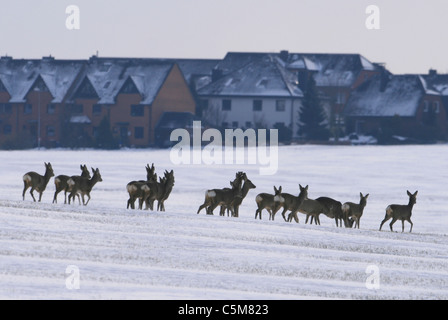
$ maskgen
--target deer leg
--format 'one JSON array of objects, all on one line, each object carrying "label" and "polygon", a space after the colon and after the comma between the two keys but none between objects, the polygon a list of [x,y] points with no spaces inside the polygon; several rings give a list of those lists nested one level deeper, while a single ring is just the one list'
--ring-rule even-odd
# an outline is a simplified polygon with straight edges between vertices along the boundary
[{"label": "deer leg", "polygon": [[24,188],[22,194],[23,200],[25,200],[25,193],[28,188],[27,184],[24,180]]},{"label": "deer leg", "polygon": [[390,230],[393,231],[393,227],[392,229],[393,224],[397,221],[397,218],[393,218],[392,222],[390,224]]},{"label": "deer leg", "polygon": [[390,219],[392,217],[386,214],[385,218],[383,220],[380,225],[379,231],[381,231],[381,229],[384,223]]},{"label": "deer leg", "polygon": [[30,193],[34,201],[35,203],[36,201],[36,200],[33,194],[34,189],[33,186],[30,190]]},{"label": "deer leg", "polygon": [[206,207],[206,203],[202,204],[199,208],[197,212],[198,215],[199,213],[202,209]]},{"label": "deer leg", "polygon": [[[255,212],[255,219],[257,219],[257,217],[259,214],[259,208],[257,208]],[[260,221],[261,219],[261,213],[260,215]]]},{"label": "deer leg", "polygon": [[[84,205],[86,206],[90,200],[90,194],[87,194],[88,200],[87,201]],[[84,194],[83,196],[83,203],[84,201]]]},{"label": "deer leg", "polygon": [[39,192],[39,198],[38,202],[41,202],[41,200],[43,192]]},{"label": "deer leg", "polygon": [[412,232],[413,224],[410,218],[407,219],[407,220],[411,225],[410,232]]}]

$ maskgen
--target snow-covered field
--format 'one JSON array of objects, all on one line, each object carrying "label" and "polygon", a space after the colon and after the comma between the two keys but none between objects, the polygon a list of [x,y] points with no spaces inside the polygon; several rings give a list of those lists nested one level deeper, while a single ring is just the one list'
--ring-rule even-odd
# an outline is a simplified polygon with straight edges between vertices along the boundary
[{"label": "snow-covered field", "polygon": [[[0,299],[333,299],[448,299],[448,219],[447,215],[448,145],[427,146],[287,146],[279,148],[279,171],[273,176],[260,176],[258,165],[175,165],[170,161],[169,150],[73,151],[61,150],[1,151],[0,157]],[[255,220],[255,196],[261,192],[273,193],[273,185],[282,186],[284,192],[298,194],[299,185],[309,185],[309,198],[328,196],[343,202],[359,202],[359,192],[370,194],[359,229],[336,228],[334,221],[322,215],[320,226],[305,224],[305,216],[299,213],[300,223],[285,223],[278,212],[275,221],[269,221],[265,211],[262,220]],[[40,203],[33,203],[28,192],[22,201],[22,175],[29,170],[44,174],[44,162],[51,162],[56,174],[78,175],[80,164],[100,169],[103,180],[94,187],[89,206],[64,205],[62,192],[56,204],[52,204],[55,179],[51,179]],[[172,194],[165,204],[166,212],[126,210],[127,193],[125,187],[129,181],[146,178],[145,165],[155,163],[157,174],[173,169],[176,181]],[[257,188],[249,192],[240,209],[240,218],[214,216],[196,213],[206,189],[227,187],[237,171],[245,171]],[[409,233],[409,224],[405,224],[405,233],[401,233],[401,222],[395,223],[393,233],[389,231],[389,221],[378,231],[386,206],[391,203],[408,204],[407,191],[419,191],[412,218],[414,225],[413,232]]]}]

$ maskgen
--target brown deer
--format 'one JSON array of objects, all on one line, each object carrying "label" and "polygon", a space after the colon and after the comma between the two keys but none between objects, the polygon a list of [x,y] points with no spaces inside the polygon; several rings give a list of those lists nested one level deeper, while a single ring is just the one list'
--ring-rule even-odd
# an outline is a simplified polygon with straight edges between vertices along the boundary
[{"label": "brown deer", "polygon": [[166,169],[165,171],[165,177],[164,175],[165,181],[159,185],[158,191],[159,189],[160,191],[155,199],[158,201],[157,210],[160,211],[165,211],[164,203],[168,198],[171,192],[175,182],[173,169],[169,173]]},{"label": "brown deer", "polygon": [[[233,217],[238,217],[239,215],[239,208],[242,203],[242,202],[247,195],[250,189],[255,189],[256,187],[252,182],[251,180],[247,179],[247,176],[244,181],[243,185],[241,189],[241,197],[237,196],[234,198],[230,204],[230,207],[233,208]],[[227,207],[227,212],[229,215],[229,210],[231,210],[228,205]]]},{"label": "brown deer", "polygon": [[[313,199],[310,199],[306,198],[299,207],[298,212],[300,212],[306,215],[306,218],[305,223],[308,223],[308,220],[310,216],[311,218],[310,224],[312,224],[313,218],[316,225],[320,225],[320,221],[319,216],[322,213],[328,214],[328,208],[318,201]],[[288,221],[291,222],[292,218],[292,217],[291,213],[288,217]]]},{"label": "brown deer", "polygon": [[[326,209],[323,213],[328,217],[330,218],[334,218],[337,227],[342,227],[342,222],[343,220],[345,224],[345,220],[343,219],[342,204],[341,202],[328,197],[320,197],[316,199],[316,200],[326,207]],[[311,222],[309,223],[312,223],[312,219]],[[345,226],[347,226],[346,223]]]},{"label": "brown deer", "polygon": [[385,217],[381,223],[379,228],[380,232],[384,223],[388,220],[392,218],[392,222],[390,224],[390,230],[393,231],[392,225],[398,220],[402,220],[402,232],[404,232],[404,222],[407,221],[411,224],[410,231],[412,233],[413,224],[410,218],[411,218],[413,206],[416,202],[416,198],[418,191],[413,194],[408,191],[406,192],[409,197],[409,201],[408,205],[399,205],[395,204],[389,205],[386,209],[386,213]]},{"label": "brown deer", "polygon": [[[57,195],[62,191],[64,191],[64,204],[68,203],[67,202],[67,194],[69,187],[67,183],[67,182],[70,178],[70,176],[64,175],[57,175],[54,180],[55,186],[56,192],[55,190],[54,196],[53,203],[57,203]],[[86,165],[80,165],[81,171],[81,177],[84,177],[90,179],[91,177],[89,170],[87,169]],[[79,202],[79,195],[77,193],[78,198]]]},{"label": "brown deer", "polygon": [[[139,209],[142,209],[142,205],[149,196],[150,191],[149,182],[157,182],[157,175],[155,172],[154,162],[151,167],[147,164],[145,168],[147,173],[147,180],[132,181],[127,184],[126,189],[129,194],[129,198],[127,202],[127,208],[132,207],[130,208],[135,209],[135,200],[139,198]],[[151,209],[152,211],[152,206]]]},{"label": "brown deer", "polygon": [[[306,187],[302,187],[299,183],[300,191],[299,196],[295,196],[288,193],[282,193],[274,198],[279,208],[283,207],[282,215],[285,221],[289,221],[293,218],[299,224],[299,220],[297,216],[297,213],[304,200],[308,197],[308,184]],[[288,217],[288,220],[286,219],[285,214],[286,210],[290,210],[291,212]]]},{"label": "brown deer", "polygon": [[[203,208],[207,208],[206,210],[208,215],[213,215],[213,210],[218,206],[226,206],[226,204],[231,203],[237,197],[242,197],[241,182],[237,180],[233,181],[229,181],[232,188],[217,189],[207,190],[205,194],[205,199],[203,204],[198,208],[197,215]],[[234,215],[233,207],[229,206],[232,216]]]},{"label": "brown deer", "polygon": [[360,226],[360,219],[363,213],[363,211],[367,203],[367,199],[369,195],[370,194],[366,194],[364,197],[362,193],[360,193],[360,200],[359,204],[356,204],[351,202],[347,202],[343,204],[342,209],[343,214],[346,221],[349,221],[350,218],[354,220],[353,224],[355,228]]},{"label": "brown deer", "polygon": [[[100,173],[98,168],[96,169],[92,168],[93,175],[91,179],[83,177],[71,177],[68,181],[69,189],[70,193],[68,199],[69,204],[71,203],[71,199],[73,199],[77,193],[81,194],[83,202],[83,205],[87,205],[90,200],[90,193],[94,185],[98,182],[103,181]],[[88,199],[86,203],[84,197],[87,194]]]},{"label": "brown deer", "polygon": [[39,194],[39,202],[41,202],[42,195],[45,190],[50,178],[54,176],[54,173],[50,162],[44,163],[46,170],[43,176],[35,172],[30,172],[26,173],[23,177],[24,187],[22,194],[23,200],[25,200],[25,193],[27,189],[31,187],[30,193],[35,203],[36,201],[32,191],[36,190]]},{"label": "brown deer", "polygon": [[281,186],[277,189],[274,185],[274,194],[262,193],[258,194],[255,199],[257,205],[257,209],[255,213],[255,218],[256,220],[258,215],[260,220],[262,219],[262,210],[265,209],[268,211],[269,215],[269,220],[274,220],[275,215],[276,213],[279,209],[278,203],[275,201],[275,197],[278,197],[282,192],[282,188]]}]

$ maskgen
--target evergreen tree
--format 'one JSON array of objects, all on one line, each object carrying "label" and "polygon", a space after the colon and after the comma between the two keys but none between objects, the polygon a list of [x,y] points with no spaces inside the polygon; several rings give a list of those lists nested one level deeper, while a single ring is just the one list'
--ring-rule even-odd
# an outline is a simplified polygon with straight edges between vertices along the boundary
[{"label": "evergreen tree", "polygon": [[329,136],[329,131],[327,127],[327,119],[320,101],[317,90],[315,80],[311,76],[307,82],[306,90],[304,94],[303,105],[299,112],[299,135],[303,135],[306,140],[328,140]]},{"label": "evergreen tree", "polygon": [[104,117],[100,123],[100,124],[98,128],[96,139],[96,147],[102,149],[116,149],[118,148],[118,144],[112,133],[110,126],[110,121],[108,117]]}]

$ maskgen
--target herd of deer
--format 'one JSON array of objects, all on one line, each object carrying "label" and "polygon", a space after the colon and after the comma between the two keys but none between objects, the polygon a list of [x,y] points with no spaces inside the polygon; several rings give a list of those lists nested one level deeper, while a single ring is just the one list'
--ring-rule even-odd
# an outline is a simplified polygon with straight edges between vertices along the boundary
[{"label": "herd of deer", "polygon": [[[330,218],[334,219],[337,227],[355,227],[359,228],[360,222],[369,194],[364,195],[360,192],[360,203],[347,202],[343,204],[338,201],[328,197],[322,197],[315,199],[308,199],[308,184],[305,188],[299,184],[300,191],[298,196],[282,192],[282,187],[276,188],[274,185],[274,194],[264,193],[258,194],[255,199],[257,206],[255,213],[255,219],[262,219],[262,212],[265,208],[269,214],[269,220],[274,220],[276,213],[283,208],[281,215],[285,221],[290,222],[294,219],[298,223],[298,212],[306,215],[306,224],[311,217],[310,223],[320,224],[319,214],[323,214]],[[157,210],[165,211],[164,203],[168,198],[174,185],[174,172],[165,170],[164,177],[157,180],[154,164],[150,167],[148,163],[146,167],[147,175],[146,180],[132,181],[128,183],[126,187],[129,197],[127,204],[127,208],[135,209],[135,201],[139,199],[139,210],[145,202],[145,208],[153,210],[154,200],[158,201]],[[250,189],[257,188],[247,177],[245,172],[237,172],[234,180],[230,182],[231,188],[206,190],[204,203],[199,207],[197,214],[206,207],[206,213],[212,215],[215,208],[220,206],[220,215],[224,216],[227,209],[227,216],[239,217],[239,208]],[[79,203],[81,194],[83,204],[87,205],[90,200],[90,193],[94,185],[102,180],[99,169],[92,168],[92,176],[85,165],[81,165],[81,176],[74,176],[60,175],[54,178],[56,190],[54,194],[53,203],[57,203],[57,195],[64,190],[65,202],[67,204],[67,192],[69,192],[68,203],[77,195]],[[411,220],[412,210],[418,191],[414,193],[407,191],[409,202],[406,206],[394,204],[387,206],[385,216],[380,225],[379,231],[385,222],[392,219],[389,230],[393,231],[393,224],[398,220],[402,220],[402,233],[404,229],[404,222],[408,221],[411,225],[410,232],[412,232],[413,224]],[[54,174],[51,164],[45,163],[46,172],[43,176],[35,172],[28,172],[23,177],[24,187],[22,195],[24,201],[26,189],[31,188],[30,193],[34,201],[36,201],[32,191],[36,190],[39,194],[39,203],[50,179]],[[290,211],[287,218],[286,211]],[[83,197],[87,195],[88,201]]]},{"label": "herd of deer", "polygon": [[[359,230],[360,222],[369,194],[364,195],[360,192],[360,203],[347,202],[343,204],[338,201],[328,197],[322,197],[315,199],[308,199],[308,184],[305,188],[299,184],[300,192],[298,196],[282,192],[282,187],[276,188],[274,185],[274,194],[264,193],[258,194],[255,199],[257,206],[255,213],[255,219],[262,219],[262,212],[265,208],[269,215],[269,220],[274,220],[276,213],[283,208],[281,215],[285,221],[290,222],[294,219],[298,224],[299,220],[297,214],[299,212],[306,215],[305,224],[310,218],[310,223],[320,224],[319,214],[323,214],[330,218],[335,219],[336,227],[342,227],[342,222],[347,227],[357,227]],[[238,218],[238,209],[240,205],[250,189],[254,189],[255,185],[248,179],[246,173],[241,172],[237,172],[234,180],[230,182],[231,188],[215,189],[206,190],[204,203],[199,208],[197,212],[199,214],[202,209],[206,207],[206,213],[212,215],[215,207],[220,206],[220,215],[224,215],[225,210],[233,216]],[[410,232],[412,232],[413,224],[411,220],[412,210],[413,206],[416,202],[417,191],[413,194],[408,191],[409,201],[408,205],[400,205],[394,204],[387,206],[385,217],[380,225],[379,231],[385,222],[391,219],[390,228],[393,232],[393,224],[398,220],[402,220],[402,233],[404,230],[404,222],[407,221],[411,224]],[[289,211],[288,218],[284,215]]]}]

